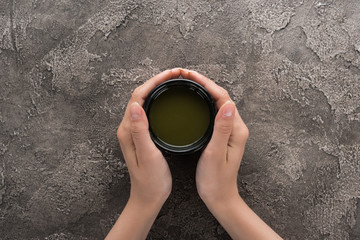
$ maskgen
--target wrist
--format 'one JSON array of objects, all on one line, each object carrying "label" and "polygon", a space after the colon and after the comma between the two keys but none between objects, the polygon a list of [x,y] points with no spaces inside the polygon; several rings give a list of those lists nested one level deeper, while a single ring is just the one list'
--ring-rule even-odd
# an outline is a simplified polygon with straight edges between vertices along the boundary
[{"label": "wrist", "polygon": [[238,193],[237,196],[229,199],[226,201],[213,203],[213,204],[208,206],[209,210],[228,233],[232,239],[251,239],[255,240],[259,239],[274,239],[278,240],[283,239],[275,232],[264,222],[250,208],[240,196]]},{"label": "wrist", "polygon": [[151,210],[155,211],[159,211],[167,199],[167,197],[165,196],[159,196],[148,198],[147,198],[143,196],[142,195],[138,196],[134,194],[130,194],[130,196],[127,205],[131,206],[133,208],[139,209],[143,211],[143,210],[147,211]]},{"label": "wrist", "polygon": [[210,191],[208,188],[207,191],[202,191],[201,195],[199,192],[200,197],[209,209],[212,208],[210,209],[218,208],[224,205],[226,206],[227,205],[232,204],[237,201],[239,200],[240,196],[238,192],[237,186],[235,185],[234,187],[230,187],[225,190],[227,191]]},{"label": "wrist", "polygon": [[231,194],[217,198],[211,198],[203,199],[204,202],[211,213],[217,216],[217,215],[221,214],[225,215],[235,207],[239,207],[243,201],[238,192]]},{"label": "wrist", "polygon": [[164,202],[158,201],[144,201],[131,195],[128,201],[120,216],[106,238],[107,239],[145,239]]}]

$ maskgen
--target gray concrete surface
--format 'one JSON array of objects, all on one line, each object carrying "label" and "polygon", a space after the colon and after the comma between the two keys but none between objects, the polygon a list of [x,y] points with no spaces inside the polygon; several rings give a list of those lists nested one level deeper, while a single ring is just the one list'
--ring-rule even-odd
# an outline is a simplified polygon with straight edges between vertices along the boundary
[{"label": "gray concrete surface", "polygon": [[[285,239],[360,239],[360,2],[356,0],[293,0],[275,1],[259,0],[185,1],[91,0],[0,0],[0,239],[103,239],[127,201],[130,186],[129,177],[115,134],[132,90],[158,72],[173,67],[184,67],[196,70],[211,78],[229,91],[250,131],[250,136],[238,179],[240,193],[252,208]],[[230,239],[197,196],[193,178],[196,163],[194,159],[169,159],[174,178],[173,192],[161,211],[147,239]]]}]

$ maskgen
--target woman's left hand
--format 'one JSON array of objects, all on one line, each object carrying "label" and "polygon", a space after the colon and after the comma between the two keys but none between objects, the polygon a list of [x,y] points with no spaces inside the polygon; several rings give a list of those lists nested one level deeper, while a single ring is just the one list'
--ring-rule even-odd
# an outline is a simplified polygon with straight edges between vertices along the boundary
[{"label": "woman's left hand", "polygon": [[180,73],[180,69],[172,69],[160,73],[149,80],[142,85],[135,89],[128,104],[122,121],[118,129],[117,134],[130,176],[131,184],[130,196],[128,202],[118,220],[108,235],[106,239],[145,239],[148,232],[159,211],[171,192],[172,184],[172,179],[169,167],[165,159],[160,150],[156,147],[151,139],[148,128],[148,120],[142,106],[147,96],[154,87],[167,80],[179,77]]}]

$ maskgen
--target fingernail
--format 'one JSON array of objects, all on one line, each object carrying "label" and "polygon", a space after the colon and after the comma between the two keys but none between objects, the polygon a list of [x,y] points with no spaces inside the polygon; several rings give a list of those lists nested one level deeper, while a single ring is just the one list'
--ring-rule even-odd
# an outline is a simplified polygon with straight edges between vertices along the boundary
[{"label": "fingernail", "polygon": [[131,119],[134,120],[139,119],[141,116],[141,107],[137,102],[133,102],[135,103],[132,103],[130,107],[130,111]]},{"label": "fingernail", "polygon": [[235,109],[233,104],[231,104],[231,101],[227,101],[224,105],[225,105],[222,113],[223,117],[230,117],[234,115],[234,113]]}]

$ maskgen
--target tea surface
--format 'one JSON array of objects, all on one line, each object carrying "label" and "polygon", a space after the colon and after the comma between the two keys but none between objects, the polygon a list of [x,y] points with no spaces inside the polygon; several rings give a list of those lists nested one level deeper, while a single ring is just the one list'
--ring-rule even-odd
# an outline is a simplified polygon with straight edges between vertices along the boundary
[{"label": "tea surface", "polygon": [[163,141],[169,144],[177,146],[182,146],[191,144],[200,139],[206,133],[210,120],[210,115],[209,108],[205,100],[198,94],[194,91],[185,87],[176,86],[168,89],[159,95],[151,104],[149,114],[149,123],[154,134],[155,134]]}]

